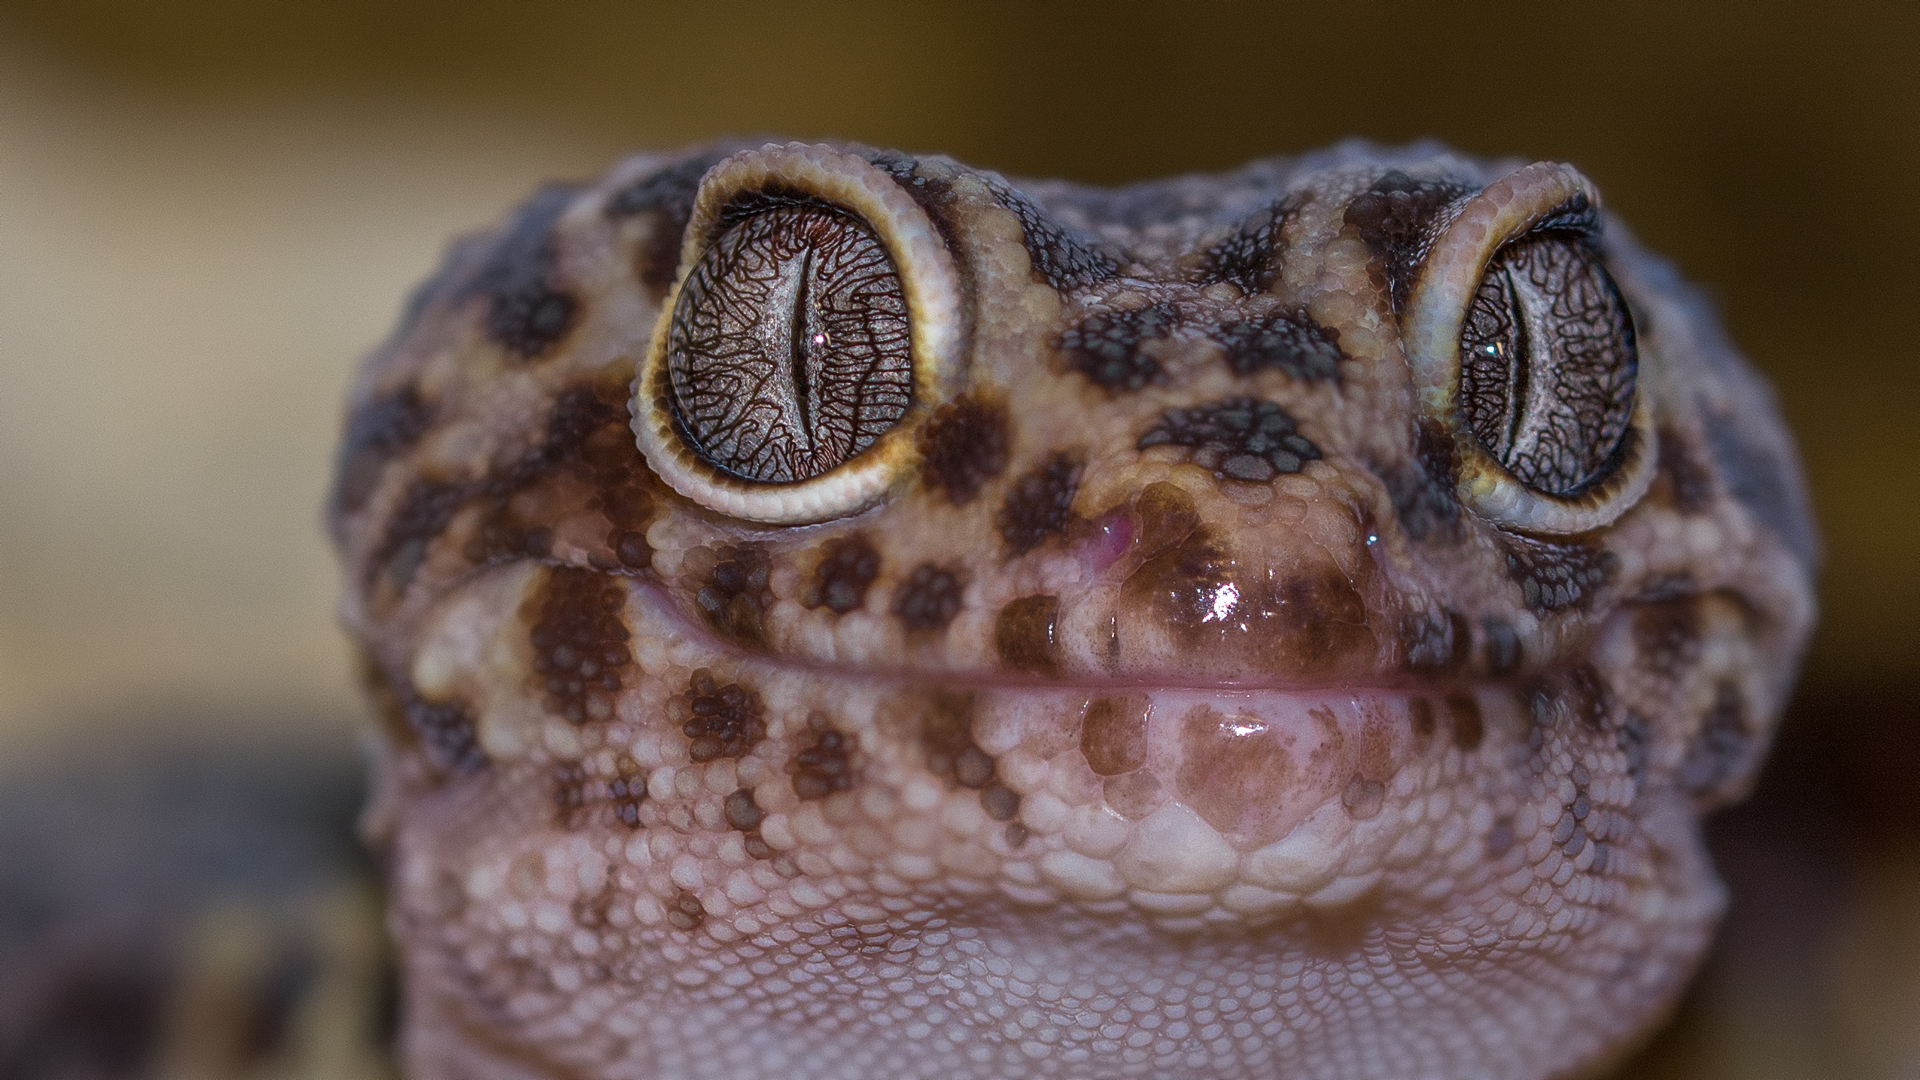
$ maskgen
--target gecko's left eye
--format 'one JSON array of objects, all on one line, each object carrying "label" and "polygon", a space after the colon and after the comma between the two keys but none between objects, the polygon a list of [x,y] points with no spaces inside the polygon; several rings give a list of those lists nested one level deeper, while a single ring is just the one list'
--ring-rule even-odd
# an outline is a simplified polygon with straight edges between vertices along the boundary
[{"label": "gecko's left eye", "polygon": [[1533,532],[1567,534],[1595,528],[1614,520],[1639,498],[1651,474],[1652,436],[1645,397],[1640,391],[1641,359],[1630,308],[1601,257],[1597,195],[1584,177],[1565,165],[1539,164],[1520,170],[1457,205],[1435,237],[1408,299],[1402,329],[1428,418],[1453,434],[1461,465],[1456,489],[1469,509],[1496,524]]},{"label": "gecko's left eye", "polygon": [[949,393],[958,290],[950,257],[924,212],[886,175],[863,159],[822,147],[788,145],[741,153],[720,163],[705,176],[685,241],[681,275],[637,379],[633,404],[637,439],[652,468],[679,492],[711,509],[748,520],[788,524],[817,522],[857,512],[884,498],[911,463],[911,428]]}]

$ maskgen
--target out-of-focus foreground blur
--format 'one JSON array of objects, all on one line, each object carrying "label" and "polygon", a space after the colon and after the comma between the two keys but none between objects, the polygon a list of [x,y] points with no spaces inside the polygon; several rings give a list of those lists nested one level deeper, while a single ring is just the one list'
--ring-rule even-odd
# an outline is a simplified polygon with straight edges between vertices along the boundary
[{"label": "out-of-focus foreground blur", "polygon": [[[595,175],[621,153],[738,132],[845,138],[954,156],[1009,173],[1111,183],[1310,149],[1354,134],[1391,142],[1432,135],[1470,152],[1576,162],[1648,244],[1714,290],[1733,336],[1775,383],[1802,445],[1827,543],[1823,617],[1798,700],[1754,801],[1715,822],[1713,839],[1736,896],[1725,938],[1675,1027],[1628,1068],[1628,1076],[1920,1077],[1920,412],[1920,7],[1860,2],[1807,7],[1327,5],[1197,3],[933,5],[597,2],[0,0],[0,788],[0,880],[68,846],[99,853],[72,889],[132,878],[85,814],[149,815],[132,795],[141,764],[184,754],[182,791],[209,793],[185,747],[218,745],[270,772],[293,755],[349,775],[358,705],[348,653],[330,618],[336,578],[317,518],[348,375],[453,234],[486,225],[542,178]],[[135,1008],[146,983],[29,1002],[4,974],[43,954],[60,912],[32,908],[0,882],[0,1080],[27,1076],[31,1061],[98,1062],[50,1043],[45,1028]],[[349,890],[299,914],[346,944],[304,969],[361,971],[373,900]],[[340,833],[349,812],[331,796],[264,781],[231,805],[286,805]],[[236,957],[268,938],[240,908],[195,926]],[[41,1016],[38,1033],[8,1028],[7,1009]],[[340,1058],[331,1076],[378,1068]]]}]

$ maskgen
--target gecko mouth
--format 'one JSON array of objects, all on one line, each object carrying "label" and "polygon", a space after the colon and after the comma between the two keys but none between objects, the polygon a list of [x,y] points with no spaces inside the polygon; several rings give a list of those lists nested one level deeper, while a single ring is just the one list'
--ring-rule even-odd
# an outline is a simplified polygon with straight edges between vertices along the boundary
[{"label": "gecko mouth", "polygon": [[[805,833],[825,834],[835,796],[941,807],[978,827],[949,839],[997,865],[1030,865],[1025,883],[997,875],[996,886],[1025,897],[1098,904],[1121,898],[1187,911],[1203,901],[1236,922],[1263,919],[1305,902],[1332,903],[1372,887],[1379,867],[1358,865],[1378,843],[1353,835],[1394,831],[1378,827],[1467,770],[1492,729],[1522,730],[1519,704],[1506,686],[1181,683],[1171,679],[928,674],[762,654],[726,640],[682,613],[666,594],[638,581],[626,590],[636,666],[671,694],[628,696],[602,710],[617,718],[667,715],[667,730],[689,739],[680,764],[656,766],[648,791],[679,789],[681,771],[729,766],[753,795],[736,799],[735,820],[750,819],[769,848],[786,851]],[[928,866],[974,859],[902,842],[897,873],[924,878]]]}]

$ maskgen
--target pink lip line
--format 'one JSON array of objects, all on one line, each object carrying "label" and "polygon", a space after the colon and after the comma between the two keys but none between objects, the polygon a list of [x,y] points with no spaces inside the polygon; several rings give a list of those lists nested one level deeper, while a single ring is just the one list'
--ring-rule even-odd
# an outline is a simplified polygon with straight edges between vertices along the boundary
[{"label": "pink lip line", "polygon": [[[1113,692],[1138,691],[1276,695],[1304,697],[1346,694],[1416,696],[1480,690],[1522,682],[1522,677],[1487,678],[1473,681],[1457,678],[1428,679],[1409,675],[1366,681],[1325,681],[1173,682],[1142,675],[1126,678],[1082,678],[1069,680],[982,671],[936,671],[889,665],[852,665],[776,652],[757,652],[723,639],[691,617],[659,583],[636,575],[623,577],[635,588],[649,594],[649,614],[670,623],[677,631],[711,649],[745,661],[785,670],[844,680],[916,685],[929,689],[1004,689],[1008,690]],[[1587,649],[1576,649],[1557,666],[1566,666],[1587,655]],[[1539,677],[1537,668],[1525,677]]]}]

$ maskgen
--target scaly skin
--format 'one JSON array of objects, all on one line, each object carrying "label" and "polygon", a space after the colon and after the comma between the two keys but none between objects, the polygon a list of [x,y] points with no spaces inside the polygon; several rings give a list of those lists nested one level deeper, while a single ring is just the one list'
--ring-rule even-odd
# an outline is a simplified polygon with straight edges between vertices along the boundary
[{"label": "scaly skin", "polygon": [[[346,612],[385,718],[371,830],[386,851],[406,982],[404,1056],[412,1077],[852,1078],[1535,1077],[1583,1074],[1615,1058],[1660,1020],[1705,946],[1723,899],[1698,837],[1699,815],[1741,794],[1762,757],[1810,625],[1813,542],[1794,453],[1765,388],[1724,341],[1700,298],[1611,221],[1585,226],[1632,313],[1639,360],[1634,426],[1593,485],[1547,506],[1489,460],[1446,394],[1461,316],[1506,218],[1550,193],[1569,214],[1596,201],[1571,170],[1360,146],[1113,191],[1010,181],[953,162],[864,149],[737,146],[631,159],[593,186],[543,191],[499,233],[459,243],[357,384],[331,517],[347,570]],[[845,511],[756,524],[665,461],[675,436],[641,372],[666,348],[676,285],[714,237],[722,186],[762,175],[863,216],[889,250],[913,304],[917,385],[899,436],[855,459],[885,481]],[[1248,455],[1184,445],[1232,399],[1254,399],[1294,437]],[[839,473],[794,490],[832,502]]]}]

